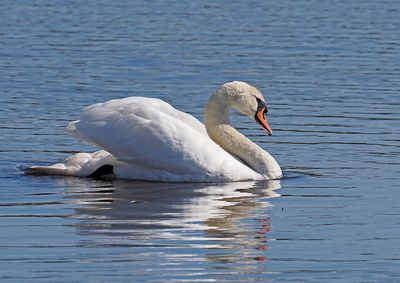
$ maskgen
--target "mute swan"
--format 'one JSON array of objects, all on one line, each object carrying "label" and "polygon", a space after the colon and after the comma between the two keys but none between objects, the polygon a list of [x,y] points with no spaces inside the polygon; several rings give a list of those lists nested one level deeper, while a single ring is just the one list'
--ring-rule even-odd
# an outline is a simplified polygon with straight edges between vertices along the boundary
[{"label": "mute swan", "polygon": [[27,174],[49,174],[91,177],[110,174],[117,178],[157,181],[180,182],[219,182],[278,179],[282,174],[280,167],[272,156],[232,127],[229,114],[231,108],[235,108],[261,125],[270,136],[272,131],[266,119],[267,107],[260,91],[247,83],[236,81],[223,84],[218,88],[208,101],[205,111],[205,125],[189,114],[179,111],[160,99],[140,97],[131,97],[94,104],[85,108],[79,120],[69,123],[66,129],[66,133],[104,149],[93,153],[78,153],[65,159],[63,163],[59,163],[49,166],[34,166],[27,169]]}]

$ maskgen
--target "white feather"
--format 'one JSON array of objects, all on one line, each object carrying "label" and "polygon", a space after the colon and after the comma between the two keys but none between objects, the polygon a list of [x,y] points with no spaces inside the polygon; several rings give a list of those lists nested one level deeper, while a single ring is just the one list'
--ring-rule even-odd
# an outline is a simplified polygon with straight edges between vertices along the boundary
[{"label": "white feather", "polygon": [[204,125],[191,115],[177,110],[167,103],[159,99],[140,97],[127,97],[129,98],[117,99],[92,105],[85,108],[79,120],[70,122],[65,131],[71,135],[96,145],[104,150],[92,154],[80,153],[68,158],[64,162],[49,166],[37,166],[31,167],[31,173],[38,172],[65,175],[88,176],[102,165],[109,164],[113,166],[115,177],[120,178],[161,181],[186,182],[216,182],[269,179],[267,175],[258,173],[215,143],[208,135]]}]

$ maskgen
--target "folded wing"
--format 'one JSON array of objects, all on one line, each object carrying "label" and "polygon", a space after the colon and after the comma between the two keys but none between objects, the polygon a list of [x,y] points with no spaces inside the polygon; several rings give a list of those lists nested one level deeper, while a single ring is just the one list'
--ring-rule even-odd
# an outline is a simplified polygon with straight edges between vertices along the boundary
[{"label": "folded wing", "polygon": [[111,153],[120,161],[145,169],[167,172],[171,174],[194,176],[198,177],[201,175],[224,179],[240,178],[243,174],[250,176],[256,173],[221,148],[208,137],[204,125],[191,115],[177,110],[164,101],[152,98],[136,97],[130,97],[96,104],[86,107],[80,119],[69,124],[66,129],[67,133],[96,145]]}]

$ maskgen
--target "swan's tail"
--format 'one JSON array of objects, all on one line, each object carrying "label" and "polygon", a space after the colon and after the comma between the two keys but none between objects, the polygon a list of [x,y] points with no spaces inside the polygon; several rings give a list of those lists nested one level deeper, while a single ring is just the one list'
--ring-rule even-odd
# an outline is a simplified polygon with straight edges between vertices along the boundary
[{"label": "swan's tail", "polygon": [[65,175],[63,176],[73,175],[65,168],[60,168],[59,166],[55,166],[61,164],[55,164],[55,165],[47,166],[35,166],[29,167],[24,169],[24,173],[27,175],[34,175],[38,176],[49,175]]},{"label": "swan's tail", "polygon": [[71,156],[64,160],[63,162],[48,166],[34,166],[24,169],[24,173],[28,175],[51,175],[74,176],[84,177],[99,178],[104,175],[113,174],[113,170],[114,168],[112,164],[116,164],[115,158],[111,154],[104,150],[100,150],[91,154],[89,153],[78,153]]}]

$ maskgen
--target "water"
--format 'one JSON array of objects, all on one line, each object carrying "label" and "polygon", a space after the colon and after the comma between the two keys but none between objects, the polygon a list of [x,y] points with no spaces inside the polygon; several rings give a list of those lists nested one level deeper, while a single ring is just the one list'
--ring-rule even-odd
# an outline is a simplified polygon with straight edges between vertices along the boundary
[{"label": "water", "polygon": [[[209,1],[184,3],[178,1],[12,1],[2,1],[0,16],[0,230],[0,280],[6,282],[255,282],[397,282],[400,275],[399,191],[400,117],[399,105],[400,79],[400,4],[396,1],[244,1],[240,3]],[[276,182],[219,184],[170,184],[120,181],[104,182],[75,178],[24,176],[17,166],[54,163],[74,152],[96,149],[64,135],[63,128],[68,122],[77,118],[82,107],[100,101],[134,95],[158,97],[200,119],[207,99],[218,85],[229,80],[244,80],[258,86],[267,97],[274,136],[267,137],[253,121],[235,114],[234,123],[240,130],[274,155],[283,167],[285,178]]]}]

